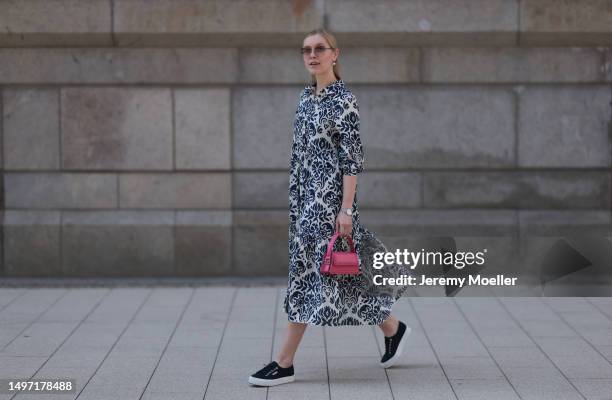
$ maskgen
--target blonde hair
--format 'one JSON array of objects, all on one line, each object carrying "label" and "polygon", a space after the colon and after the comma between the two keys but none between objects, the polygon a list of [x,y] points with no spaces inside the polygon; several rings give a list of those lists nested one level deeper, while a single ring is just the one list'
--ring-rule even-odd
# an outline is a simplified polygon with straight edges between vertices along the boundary
[{"label": "blonde hair", "polygon": [[[325,29],[323,28],[318,28],[307,33],[304,38],[314,35],[319,34],[325,38],[331,48],[337,49],[337,41],[334,35]],[[337,79],[341,79],[339,70],[340,68],[339,64],[339,60],[340,59],[336,60],[336,65],[332,66],[334,74]],[[311,78],[311,84],[314,85],[316,84],[316,78],[314,74],[310,74]]]}]

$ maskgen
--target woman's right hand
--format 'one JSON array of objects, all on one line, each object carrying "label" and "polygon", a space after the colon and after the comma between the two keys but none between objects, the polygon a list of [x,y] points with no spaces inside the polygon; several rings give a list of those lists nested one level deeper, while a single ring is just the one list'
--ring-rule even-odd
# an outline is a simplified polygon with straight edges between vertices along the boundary
[{"label": "woman's right hand", "polygon": [[341,211],[336,218],[336,231],[342,236],[351,236],[352,232],[352,217]]}]

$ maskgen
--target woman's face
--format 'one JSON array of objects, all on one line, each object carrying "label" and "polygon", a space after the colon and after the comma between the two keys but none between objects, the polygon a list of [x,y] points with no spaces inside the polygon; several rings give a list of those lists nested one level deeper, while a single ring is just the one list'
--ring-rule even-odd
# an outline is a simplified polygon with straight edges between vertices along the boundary
[{"label": "woman's face", "polygon": [[313,75],[326,75],[333,67],[333,62],[336,60],[338,49],[329,49],[330,46],[322,35],[316,34],[305,38],[302,48],[307,50],[309,50],[302,55],[306,69]]}]

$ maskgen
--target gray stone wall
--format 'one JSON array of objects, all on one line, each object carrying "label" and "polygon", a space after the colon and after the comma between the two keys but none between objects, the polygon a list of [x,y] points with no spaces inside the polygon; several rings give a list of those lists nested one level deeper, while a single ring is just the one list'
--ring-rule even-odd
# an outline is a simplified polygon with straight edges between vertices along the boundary
[{"label": "gray stone wall", "polygon": [[[342,77],[358,97],[366,159],[358,184],[363,223],[381,237],[390,249],[410,247],[415,236],[454,237],[458,246],[488,246],[502,265],[520,250],[537,251],[569,229],[612,237],[610,218],[610,132],[612,89],[612,15],[607,1],[506,0],[256,1],[216,0],[33,0],[0,2],[0,87],[3,225],[0,276],[234,276],[285,275],[287,270],[288,174],[292,123],[299,92],[309,80],[298,50],[306,31],[324,25],[339,38]],[[537,247],[521,233],[543,236]]]}]

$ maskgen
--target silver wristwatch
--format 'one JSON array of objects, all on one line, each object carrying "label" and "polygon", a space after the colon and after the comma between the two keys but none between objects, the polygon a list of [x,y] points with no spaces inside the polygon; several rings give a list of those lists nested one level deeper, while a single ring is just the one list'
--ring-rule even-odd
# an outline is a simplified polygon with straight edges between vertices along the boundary
[{"label": "silver wristwatch", "polygon": [[352,208],[343,208],[340,210],[349,216],[352,216],[353,215],[353,211]]}]

